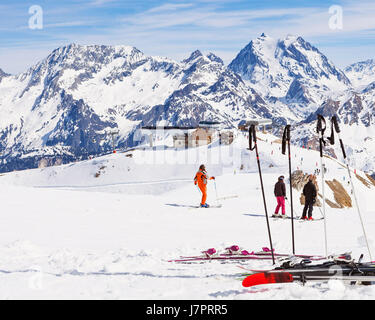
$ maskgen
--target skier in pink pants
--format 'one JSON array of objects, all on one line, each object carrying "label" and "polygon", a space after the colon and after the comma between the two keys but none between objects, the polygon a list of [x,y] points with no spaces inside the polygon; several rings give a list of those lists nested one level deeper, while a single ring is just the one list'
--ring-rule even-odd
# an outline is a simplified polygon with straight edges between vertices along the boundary
[{"label": "skier in pink pants", "polygon": [[274,193],[277,200],[277,206],[274,213],[273,217],[278,217],[278,214],[281,207],[282,213],[282,217],[285,218],[285,199],[287,199],[286,196],[286,189],[284,181],[284,176],[280,176],[278,179],[278,181],[275,185],[274,189]]}]

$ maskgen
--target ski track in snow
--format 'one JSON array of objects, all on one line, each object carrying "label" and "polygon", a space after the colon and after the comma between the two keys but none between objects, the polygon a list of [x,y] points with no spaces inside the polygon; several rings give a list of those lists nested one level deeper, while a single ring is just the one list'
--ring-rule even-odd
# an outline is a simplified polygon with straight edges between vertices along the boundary
[{"label": "ski track in snow", "polygon": [[[94,160],[72,165],[5,174],[0,177],[0,200],[2,204],[0,219],[0,299],[7,299],[242,299],[375,299],[375,286],[364,287],[345,285],[340,282],[277,285],[263,286],[247,289],[241,286],[243,270],[238,265],[256,269],[270,268],[271,261],[246,261],[222,263],[215,261],[185,264],[167,262],[182,256],[198,255],[203,250],[210,248],[223,249],[234,244],[251,251],[269,246],[263,204],[254,154],[247,154],[244,173],[226,159],[220,170],[217,165],[208,168],[209,174],[217,175],[218,197],[229,197],[220,201],[222,208],[188,210],[190,206],[199,204],[200,196],[192,182],[195,173],[194,166],[170,165],[166,172],[155,172],[117,155],[105,156],[102,161]],[[327,220],[329,253],[340,253],[351,250],[355,258],[367,253],[356,209],[332,209],[327,207]],[[269,216],[274,209],[273,186],[280,174],[287,176],[287,158],[280,155],[280,145],[259,141]],[[297,254],[324,254],[323,221],[295,223]],[[355,179],[371,247],[375,249],[375,213],[367,203],[375,189],[366,187]],[[274,248],[280,253],[289,253],[291,249],[290,220],[270,220]],[[310,173],[319,159],[318,153],[293,147],[294,167]],[[342,181],[345,172],[336,162],[326,159],[328,171],[327,180],[335,179]],[[214,185],[211,181],[208,187],[208,203],[216,204]],[[92,176],[103,163],[107,163],[106,172],[98,179]],[[294,191],[295,214],[300,216],[299,192]],[[246,141],[238,137],[234,147],[244,149]],[[128,188],[138,187],[135,194],[121,186],[128,178]],[[259,135],[265,140],[274,139],[269,135]],[[320,217],[320,212],[315,207],[314,216]],[[327,198],[334,199],[327,187]]]}]

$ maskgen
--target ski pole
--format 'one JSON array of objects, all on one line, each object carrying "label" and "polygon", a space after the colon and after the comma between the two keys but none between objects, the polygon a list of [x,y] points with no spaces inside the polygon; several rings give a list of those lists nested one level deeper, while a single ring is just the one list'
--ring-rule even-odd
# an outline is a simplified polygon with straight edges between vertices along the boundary
[{"label": "ski pole", "polygon": [[286,198],[287,203],[288,201],[289,206],[292,206],[291,202],[287,199],[289,198]]},{"label": "ski pole", "polygon": [[319,210],[324,220],[324,218],[325,218],[321,208],[319,207],[321,206],[317,206],[317,207]]},{"label": "ski pole", "polygon": [[[325,144],[324,135],[324,133],[326,129],[326,123],[324,118],[322,115],[318,114],[317,128],[317,132],[319,135],[320,158],[321,165],[322,179],[322,183],[323,205],[324,226],[325,240],[325,251],[327,259],[328,257],[328,247],[327,236],[326,217],[326,208],[325,204],[326,200],[325,195],[325,165],[323,159],[323,148]],[[324,123],[324,128],[323,126]]]},{"label": "ski pole", "polygon": [[218,195],[216,183],[216,179],[214,179],[214,183],[216,195],[216,204],[218,205],[219,204],[218,201]]},{"label": "ski pole", "polygon": [[[262,175],[260,162],[258,149],[255,125],[251,124],[249,130],[249,150],[251,151],[255,150],[256,154],[257,161],[259,174],[262,193],[264,205],[266,220],[271,251],[273,264],[275,264],[275,260],[273,247],[271,233],[268,215],[265,195]],[[253,148],[253,144],[254,142],[254,146]]]},{"label": "ski pole", "polygon": [[341,137],[341,131],[339,126],[337,117],[333,116],[331,120],[332,131],[331,132],[331,136],[329,140],[332,146],[335,142],[334,135],[334,129],[338,135],[343,156],[345,165],[346,165],[353,192],[355,203],[360,220],[367,247],[369,254],[370,259],[372,262],[372,257],[364,223],[360,209],[358,200],[356,194],[354,185],[346,153],[343,141]]},{"label": "ski pole", "polygon": [[291,149],[290,142],[291,138],[290,135],[291,125],[287,125],[285,128],[283,135],[282,144],[282,154],[285,155],[286,151],[286,144],[288,144],[288,148],[289,168],[290,190],[290,200],[291,214],[292,234],[292,251],[294,255],[295,253],[295,245],[294,224],[294,220],[293,199],[292,181],[291,162]]}]

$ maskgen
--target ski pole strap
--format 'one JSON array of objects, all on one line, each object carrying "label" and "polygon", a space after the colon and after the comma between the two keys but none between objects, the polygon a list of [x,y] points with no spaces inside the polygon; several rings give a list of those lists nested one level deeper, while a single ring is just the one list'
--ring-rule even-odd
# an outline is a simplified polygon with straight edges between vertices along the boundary
[{"label": "ski pole strap", "polygon": [[282,154],[285,155],[286,153],[286,148],[287,142],[290,142],[290,131],[291,125],[287,125],[284,130],[282,141]]},{"label": "ski pole strap", "polygon": [[[322,133],[323,137],[326,129],[326,123],[325,119],[322,115],[318,114],[317,131],[317,133]],[[324,123],[324,127],[323,125]]]},{"label": "ski pole strap", "polygon": [[345,150],[345,148],[342,140],[340,136],[340,132],[341,132],[338,122],[338,120],[337,116],[333,116],[331,119],[331,136],[327,139],[330,141],[331,145],[334,145],[335,143],[334,131],[335,132],[339,134],[340,146],[341,147],[344,159],[348,158],[347,157]]},{"label": "ski pole strap", "polygon": [[[332,125],[335,129],[335,131],[339,134],[340,134],[341,131],[339,125],[337,116],[333,116],[331,120],[332,121]],[[344,159],[348,158],[347,157],[344,145],[342,140],[340,136],[341,135],[339,135],[340,143],[340,147],[341,147]]]},{"label": "ski pole strap", "polygon": [[336,116],[333,116],[331,119],[331,136],[327,139],[329,140],[331,145],[334,145],[335,143],[335,138],[334,133],[335,131],[339,134],[341,132],[340,129],[338,122],[338,120]]},{"label": "ski pole strap", "polygon": [[321,135],[319,139],[320,149],[320,156],[322,159],[323,155],[323,147],[326,143],[324,139],[324,135],[326,128],[326,122],[323,116],[319,114],[318,113],[317,129],[317,133]]},{"label": "ski pole strap", "polygon": [[[255,125],[251,125],[249,129],[249,150],[253,151],[255,149],[257,140],[256,135]],[[253,143],[254,141],[254,145],[253,147]]]},{"label": "ski pole strap", "polygon": [[327,138],[331,145],[334,145],[335,143],[334,127],[333,119],[332,117],[331,124],[331,136]]}]

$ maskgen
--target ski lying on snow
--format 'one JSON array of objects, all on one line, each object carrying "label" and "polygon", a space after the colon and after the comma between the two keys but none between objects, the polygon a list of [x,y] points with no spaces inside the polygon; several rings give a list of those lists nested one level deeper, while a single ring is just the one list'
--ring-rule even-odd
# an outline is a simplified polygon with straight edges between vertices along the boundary
[{"label": "ski lying on snow", "polygon": [[[238,245],[233,245],[233,246],[226,248],[224,253],[219,254],[217,253],[215,248],[211,248],[201,252],[205,255],[197,256],[182,256],[179,258],[196,258],[210,256],[218,255],[227,257],[244,256],[271,256],[272,254],[271,250],[267,247],[263,247],[261,251],[254,252],[254,251],[250,252],[246,250],[241,250]],[[323,258],[324,257],[313,255],[295,255],[296,257],[301,258],[310,258],[319,257]],[[292,255],[288,254],[284,254],[276,253],[274,251],[274,256],[281,257],[289,257]]]},{"label": "ski lying on snow", "polygon": [[[287,283],[297,281],[304,283],[308,281],[313,281],[342,280],[352,282],[359,282],[366,285],[375,283],[375,263],[355,263],[349,254],[343,254],[345,255],[331,256],[329,259],[322,263],[316,264],[312,264],[312,261],[307,259],[299,259],[295,257],[281,260],[281,266],[271,270],[247,270],[255,273],[247,276],[243,281],[243,287],[250,287],[263,284],[278,283]],[[361,261],[364,255],[362,255],[359,261]],[[240,266],[239,266],[241,269],[246,269]]]},{"label": "ski lying on snow", "polygon": [[[246,250],[240,250],[239,246],[234,246],[226,248],[226,252],[222,253],[217,253],[215,249],[213,248],[207,250],[202,252],[202,255],[198,256],[182,256],[178,259],[168,261],[171,262],[186,262],[186,263],[198,261],[206,261],[219,260],[223,261],[228,260],[272,260],[272,254],[271,250],[265,247],[261,251],[257,252],[249,252]],[[309,255],[298,255],[297,258],[305,258],[314,261],[325,259],[324,257]],[[274,253],[274,257],[281,258],[285,258],[291,256],[288,254],[284,254]]]},{"label": "ski lying on snow", "polygon": [[[263,273],[272,274],[288,272],[289,273],[314,273],[312,272],[319,273],[327,273],[334,274],[338,272],[349,272],[353,270],[353,267],[348,267],[337,265],[332,265],[328,267],[324,267],[324,265],[317,266],[312,266],[311,268],[291,269],[286,268],[284,269],[270,269],[268,270],[250,269],[243,266],[237,266],[240,268],[247,271],[255,274],[259,273]],[[375,277],[375,265],[366,265],[368,266],[359,267],[360,272],[374,272]]]},{"label": "ski lying on snow", "polygon": [[[354,263],[350,253],[344,253],[337,255],[332,255],[327,258],[325,257],[317,257],[318,259],[307,258],[302,256],[292,255],[286,257],[282,257],[278,259],[278,266],[273,269],[264,270],[250,269],[243,266],[237,266],[240,268],[249,272],[254,273],[262,273],[266,272],[269,273],[292,272],[301,272],[320,271],[327,271],[328,269],[334,271],[335,268],[340,268],[341,271],[347,269],[352,270],[353,268],[358,269],[359,267],[366,268],[366,271],[369,271],[368,268],[375,271],[375,263],[371,262],[367,263]],[[363,254],[359,260],[361,262]],[[318,262],[312,263],[315,261],[320,261]]]},{"label": "ski lying on snow", "polygon": [[336,280],[352,282],[359,282],[365,284],[373,284],[375,281],[375,276],[357,275],[312,275],[306,274],[300,275],[296,275],[287,271],[280,273],[259,273],[249,276],[244,279],[242,283],[243,287],[251,287],[259,285],[268,284],[280,284],[285,283],[300,282],[305,283],[308,281],[316,281],[321,282],[331,280]]},{"label": "ski lying on snow", "polygon": [[169,260],[168,262],[174,262],[187,263],[194,262],[213,261],[217,260],[220,261],[241,260],[271,260],[272,256],[221,256],[213,256],[211,257],[205,257],[189,258],[185,258],[173,260]]}]

